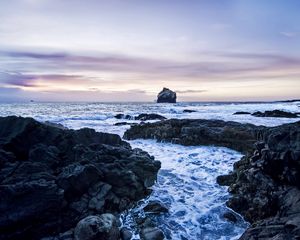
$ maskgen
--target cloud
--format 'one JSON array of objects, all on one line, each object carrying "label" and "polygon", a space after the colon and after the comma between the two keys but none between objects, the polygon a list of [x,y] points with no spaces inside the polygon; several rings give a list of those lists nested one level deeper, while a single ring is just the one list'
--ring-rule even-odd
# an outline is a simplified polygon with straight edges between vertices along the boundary
[{"label": "cloud", "polygon": [[286,37],[287,37],[291,38],[299,36],[299,32],[280,32],[280,34]]},{"label": "cloud", "polygon": [[72,84],[82,84],[82,83],[87,81],[87,79],[83,77],[85,76],[73,75],[51,74],[25,74],[17,72],[0,72],[0,76],[1,82],[10,86],[23,87],[28,87],[32,88],[39,87],[45,85],[46,85],[52,82],[57,84],[70,82]]},{"label": "cloud", "polygon": [[207,92],[207,90],[175,90],[176,93],[186,94],[195,93],[200,93]]},{"label": "cloud", "polygon": [[6,66],[8,69],[0,81],[13,85],[27,87],[33,87],[48,83],[54,84],[67,83],[74,85],[84,85],[90,88],[98,88],[102,85],[111,84],[112,80],[115,84],[142,84],[149,81],[159,83],[162,81],[186,81],[190,83],[199,81],[203,82],[238,81],[248,81],[262,77],[266,79],[271,79],[280,76],[284,73],[286,77],[294,78],[300,75],[300,59],[295,57],[271,53],[263,53],[231,52],[222,51],[210,52],[202,52],[200,56],[205,56],[208,60],[189,61],[187,60],[183,61],[163,59],[158,59],[105,53],[95,53],[92,55],[74,54],[59,52],[50,53],[42,52],[0,51],[0,55],[4,56],[3,62],[7,61],[15,63]]}]

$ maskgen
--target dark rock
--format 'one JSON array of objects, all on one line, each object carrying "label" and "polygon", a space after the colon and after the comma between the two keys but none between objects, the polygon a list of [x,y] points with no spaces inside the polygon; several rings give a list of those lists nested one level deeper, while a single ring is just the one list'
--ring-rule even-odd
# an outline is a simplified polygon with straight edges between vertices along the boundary
[{"label": "dark rock", "polygon": [[107,240],[119,240],[120,233],[117,224],[116,218],[111,214],[103,214],[99,216],[89,216],[81,220],[77,225],[74,231],[74,234],[75,240],[94,240],[98,239]]},{"label": "dark rock", "polygon": [[219,120],[207,120],[197,119],[199,120],[185,119],[181,120],[175,119],[172,119],[154,123],[147,123],[140,125],[133,126],[125,132],[124,137],[126,139],[136,139],[140,138],[149,139],[155,139],[159,141],[166,141],[186,145],[212,145],[229,147],[236,150],[244,152],[253,149],[253,145],[256,141],[262,131],[266,127],[251,125],[253,124],[243,124],[235,122],[227,122]]},{"label": "dark rock", "polygon": [[164,239],[164,235],[162,231],[158,228],[154,227],[148,227],[143,229],[142,228],[140,235],[141,239],[144,240],[162,240]]},{"label": "dark rock", "polygon": [[120,230],[121,238],[123,240],[131,240],[133,234],[130,232],[130,230],[124,227]]},{"label": "dark rock", "polygon": [[153,201],[149,201],[149,203],[145,206],[143,210],[148,213],[158,214],[163,213],[164,213],[168,212],[168,208],[161,202],[157,200]]},{"label": "dark rock", "polygon": [[239,151],[243,151],[246,155],[238,162],[234,163],[234,172],[228,175],[218,177],[217,182],[223,185],[229,185],[229,191],[232,195],[226,204],[235,211],[239,213],[248,221],[253,225],[244,233],[241,239],[299,239],[300,237],[300,158],[300,122],[292,123],[274,127],[266,127],[215,120],[178,120],[172,119],[161,122],[138,125],[126,131],[124,137],[128,139],[145,138],[149,138],[173,142],[185,145],[213,145],[229,147]]},{"label": "dark rock", "polygon": [[239,111],[237,112],[236,112],[232,115],[247,115],[252,114],[250,112]]},{"label": "dark rock", "polygon": [[136,117],[135,116],[135,120],[145,121],[150,120],[165,120],[166,118],[158,114],[148,114],[142,113],[144,114],[141,114]]},{"label": "dark rock", "polygon": [[198,112],[195,110],[185,109],[184,108],[183,113],[189,113]]},{"label": "dark rock", "polygon": [[163,89],[158,95],[157,99],[157,103],[176,103],[176,93],[167,88],[163,88]]},{"label": "dark rock", "polygon": [[272,111],[267,111],[263,112],[257,111],[259,112],[255,112],[251,115],[258,117],[267,117],[284,118],[296,118],[299,116],[295,113],[293,113],[280,110],[274,110]]},{"label": "dark rock", "polygon": [[118,114],[114,116],[116,119],[123,119],[132,120],[133,118],[133,117],[127,114]]},{"label": "dark rock", "polygon": [[113,125],[118,126],[130,125],[130,123],[126,122],[118,122]]},{"label": "dark rock", "polygon": [[133,206],[136,201],[142,199],[150,193],[148,187],[154,184],[160,164],[145,152],[139,149],[133,149],[117,135],[97,132],[91,129],[70,130],[47,124],[40,123],[30,118],[12,117],[0,118],[0,239],[39,239],[45,237],[61,239],[59,233],[65,232],[74,227],[79,220],[87,216],[110,212],[117,213]]},{"label": "dark rock", "polygon": [[227,175],[222,175],[218,176],[216,180],[219,185],[224,186],[228,186],[235,182],[237,175],[236,177],[236,173],[232,173]]},{"label": "dark rock", "polygon": [[236,164],[235,173],[237,177],[234,182],[230,185],[229,190],[233,195],[226,204],[241,215],[253,225],[242,235],[241,239],[298,239],[300,236],[300,179],[299,175],[300,169],[300,159],[298,155],[300,147],[300,122],[296,123],[290,124],[265,129],[263,135],[263,139],[255,144],[255,149],[253,155],[249,154],[242,160],[243,164]]}]

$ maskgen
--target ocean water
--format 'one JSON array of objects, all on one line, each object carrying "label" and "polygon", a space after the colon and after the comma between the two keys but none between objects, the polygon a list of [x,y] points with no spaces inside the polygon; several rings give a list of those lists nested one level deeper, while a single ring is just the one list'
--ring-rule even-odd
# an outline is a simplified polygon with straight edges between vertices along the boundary
[{"label": "ocean water", "polygon": [[[241,154],[231,149],[219,147],[199,146],[188,147],[169,143],[159,143],[153,140],[136,140],[128,142],[134,147],[143,149],[163,163],[158,175],[157,183],[152,187],[153,191],[149,198],[143,200],[133,209],[121,215],[122,224],[130,229],[135,233],[132,239],[139,239],[133,217],[146,217],[142,209],[151,200],[158,200],[164,203],[168,208],[170,212],[156,216],[150,216],[155,223],[165,232],[166,239],[185,240],[207,239],[211,240],[218,239],[238,239],[248,226],[241,216],[235,213],[238,221],[234,223],[224,220],[223,214],[231,210],[226,208],[225,203],[228,198],[227,187],[222,187],[216,184],[216,177],[232,170],[233,164],[241,158]],[[32,103],[0,104],[0,116],[16,115],[26,117],[32,117],[42,122],[49,121],[62,124],[69,128],[77,129],[85,127],[93,128],[98,131],[115,133],[121,136],[129,126],[114,126],[118,122],[140,122],[134,120],[114,119],[115,114],[122,113],[136,116],[141,113],[157,113],[168,118],[217,119],[269,126],[275,126],[300,120],[300,118],[293,119],[275,118],[259,118],[248,115],[232,115],[237,111],[243,111],[252,112],[279,109],[294,112],[300,112],[300,101],[290,103],[188,103],[166,104],[141,103]],[[192,113],[183,113],[185,109],[197,111]]]}]

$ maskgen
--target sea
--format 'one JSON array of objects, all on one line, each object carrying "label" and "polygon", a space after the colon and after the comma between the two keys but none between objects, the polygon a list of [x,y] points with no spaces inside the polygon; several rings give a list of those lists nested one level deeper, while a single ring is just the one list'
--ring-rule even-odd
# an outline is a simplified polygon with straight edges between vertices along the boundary
[{"label": "sea", "polygon": [[[249,225],[240,215],[227,208],[225,203],[229,197],[226,187],[216,184],[216,177],[230,172],[233,168],[233,164],[242,157],[241,153],[228,148],[212,146],[185,146],[151,140],[138,139],[129,142],[133,148],[143,149],[162,163],[156,184],[152,188],[152,193],[148,198],[140,201],[134,208],[122,213],[120,219],[122,226],[127,227],[134,233],[132,239],[139,239],[138,231],[134,218],[144,218],[147,214],[143,212],[143,208],[149,201],[158,200],[168,206],[169,212],[155,216],[150,216],[157,226],[163,230],[166,239],[185,240],[218,240],[225,240],[238,239]],[[300,101],[296,102],[277,102],[235,103],[185,102],[173,104],[139,103],[43,103],[36,102],[22,103],[0,103],[0,116],[6,116],[15,115],[25,117],[31,117],[41,122],[48,121],[61,124],[71,129],[78,129],[86,127],[95,129],[97,131],[117,134],[122,137],[124,133],[130,126],[116,126],[115,123],[122,122],[139,123],[139,121],[133,120],[115,119],[115,115],[121,113],[136,116],[142,113],[154,113],[159,114],[169,119],[173,118],[182,119],[216,119],[268,126],[274,126],[299,121],[300,118],[289,119],[285,118],[270,118],[256,117],[249,115],[232,115],[238,111],[250,112],[272,110],[276,109],[293,112],[300,112]],[[233,213],[238,220],[234,223],[226,220],[223,216],[227,211]],[[187,113],[183,110],[194,110],[195,112]]]}]

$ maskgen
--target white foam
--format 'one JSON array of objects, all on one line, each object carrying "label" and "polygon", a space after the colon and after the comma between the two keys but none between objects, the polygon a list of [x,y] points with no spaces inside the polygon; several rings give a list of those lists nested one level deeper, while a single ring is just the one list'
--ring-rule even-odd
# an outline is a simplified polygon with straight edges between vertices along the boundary
[{"label": "white foam", "polygon": [[216,182],[216,176],[225,174],[232,170],[233,163],[241,158],[241,154],[235,151],[226,148],[214,147],[189,147],[167,143],[158,143],[153,140],[136,140],[129,143],[134,147],[137,147],[147,151],[157,159],[162,162],[162,167],[158,175],[158,181],[153,187],[153,192],[149,198],[143,202],[128,215],[124,218],[124,225],[130,226],[132,223],[132,215],[136,212],[140,212],[149,200],[159,200],[166,204],[169,208],[169,214],[163,214],[155,219],[160,227],[163,229],[168,239],[234,239],[240,236],[248,225],[241,217],[236,225],[227,221],[221,216],[228,210],[224,204],[228,198],[227,188],[219,186]]}]

